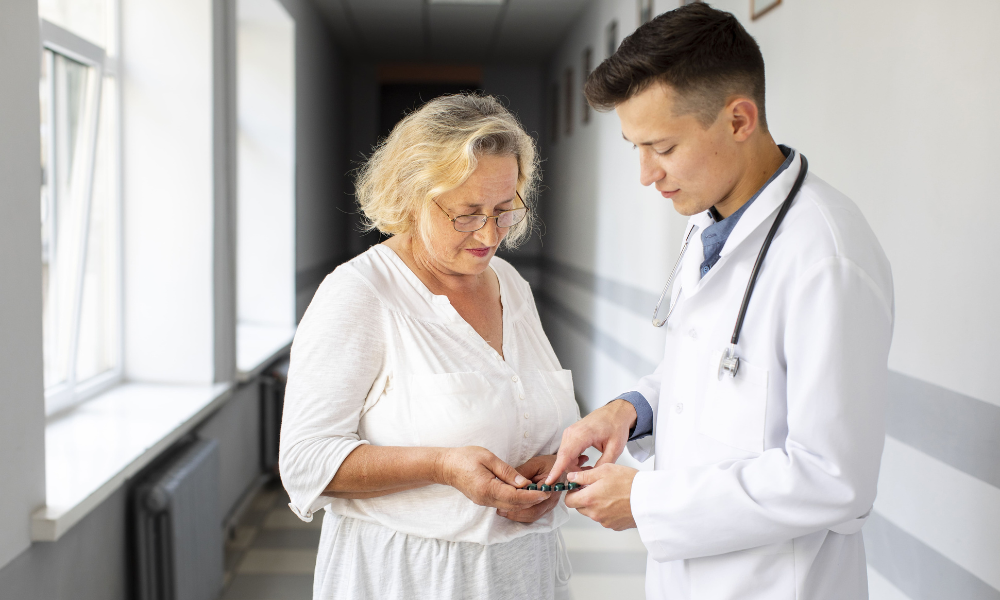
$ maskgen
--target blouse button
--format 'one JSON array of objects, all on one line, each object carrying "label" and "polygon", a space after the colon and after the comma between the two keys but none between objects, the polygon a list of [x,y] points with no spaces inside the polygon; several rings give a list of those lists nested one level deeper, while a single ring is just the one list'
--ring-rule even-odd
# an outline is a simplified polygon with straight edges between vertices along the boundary
[{"label": "blouse button", "polygon": [[527,432],[528,431],[524,432],[524,437],[527,438],[529,437],[529,433]]},{"label": "blouse button", "polygon": [[525,397],[523,393],[519,393],[519,398],[523,400]]},{"label": "blouse button", "polygon": [[524,416],[525,419],[529,419],[529,413],[525,413]]},{"label": "blouse button", "polygon": [[683,412],[684,408],[684,407],[683,403],[677,403],[675,407],[675,411],[679,414]]},{"label": "blouse button", "polygon": [[519,379],[515,374],[513,377],[512,375],[512,381],[516,383],[517,381],[518,383]]}]

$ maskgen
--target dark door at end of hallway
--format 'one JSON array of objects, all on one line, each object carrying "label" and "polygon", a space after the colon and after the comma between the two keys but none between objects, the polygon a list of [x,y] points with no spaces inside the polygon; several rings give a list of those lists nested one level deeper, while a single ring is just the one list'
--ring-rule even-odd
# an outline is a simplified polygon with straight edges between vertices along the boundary
[{"label": "dark door at end of hallway", "polygon": [[466,92],[476,92],[480,90],[477,85],[468,83],[436,83],[390,83],[382,84],[380,88],[380,109],[379,138],[381,140],[388,136],[394,126],[407,114],[418,109],[427,102],[440,96]]}]

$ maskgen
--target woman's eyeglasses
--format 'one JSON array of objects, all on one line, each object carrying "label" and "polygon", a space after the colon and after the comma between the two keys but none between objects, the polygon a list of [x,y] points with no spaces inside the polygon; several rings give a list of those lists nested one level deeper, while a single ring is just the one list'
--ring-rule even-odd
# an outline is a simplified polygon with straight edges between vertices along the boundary
[{"label": "woman's eyeglasses", "polygon": [[[527,216],[528,208],[524,206],[515,209],[500,211],[496,216],[476,215],[461,215],[456,217],[452,217],[434,200],[435,204],[446,214],[456,230],[460,232],[474,232],[484,227],[489,219],[495,219],[497,227],[506,229],[520,223]],[[523,201],[517,192],[515,192],[518,198],[523,206]]]}]

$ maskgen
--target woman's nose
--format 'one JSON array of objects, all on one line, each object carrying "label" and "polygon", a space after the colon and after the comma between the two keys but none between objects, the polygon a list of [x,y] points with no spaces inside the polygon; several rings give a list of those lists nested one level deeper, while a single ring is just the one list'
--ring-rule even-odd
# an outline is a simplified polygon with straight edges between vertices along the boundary
[{"label": "woman's nose", "polygon": [[490,218],[482,228],[476,232],[476,239],[487,246],[493,246],[497,244],[502,237],[498,226],[497,225],[497,219]]}]

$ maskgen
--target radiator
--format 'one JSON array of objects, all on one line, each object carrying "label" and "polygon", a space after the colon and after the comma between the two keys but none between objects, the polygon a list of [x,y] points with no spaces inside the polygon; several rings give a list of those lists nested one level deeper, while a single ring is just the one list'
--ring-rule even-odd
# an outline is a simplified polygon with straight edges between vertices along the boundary
[{"label": "radiator", "polygon": [[135,567],[138,600],[216,600],[222,591],[224,542],[219,511],[219,444],[213,440],[198,440],[182,450],[164,466],[155,470],[142,482],[136,486],[133,498]]},{"label": "radiator", "polygon": [[276,473],[277,469],[281,420],[283,409],[284,394],[286,385],[289,362],[286,358],[269,370],[266,375],[261,377],[261,462],[262,470],[266,473]]}]

